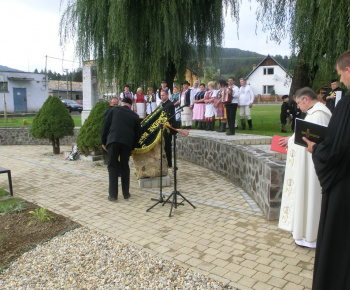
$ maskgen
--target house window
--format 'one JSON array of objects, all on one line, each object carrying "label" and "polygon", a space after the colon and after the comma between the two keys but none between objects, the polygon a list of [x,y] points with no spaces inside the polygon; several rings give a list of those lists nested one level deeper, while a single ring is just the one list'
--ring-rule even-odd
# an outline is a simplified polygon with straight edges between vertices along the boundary
[{"label": "house window", "polygon": [[263,93],[264,95],[268,95],[272,93],[273,91],[274,93],[274,86],[270,86],[266,85],[267,86],[263,86]]},{"label": "house window", "polygon": [[8,82],[0,82],[0,92],[3,92],[1,93],[6,92],[4,93],[8,92]]},{"label": "house window", "polygon": [[274,68],[264,68],[263,71],[264,75],[273,75],[274,73]]}]

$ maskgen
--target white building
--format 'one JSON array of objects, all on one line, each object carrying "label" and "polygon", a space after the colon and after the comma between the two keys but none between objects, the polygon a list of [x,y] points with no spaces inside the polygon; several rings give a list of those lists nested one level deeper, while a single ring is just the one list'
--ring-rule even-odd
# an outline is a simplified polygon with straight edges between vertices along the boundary
[{"label": "white building", "polygon": [[25,72],[0,65],[0,112],[4,112],[4,104],[3,97],[5,96],[7,112],[10,113],[17,113],[38,112],[38,111],[48,97],[48,87],[45,81],[45,74]]},{"label": "white building", "polygon": [[287,95],[289,94],[292,78],[287,72],[272,56],[268,55],[250,72],[246,78],[247,82],[252,88],[255,95],[269,95],[273,94],[280,95]]}]

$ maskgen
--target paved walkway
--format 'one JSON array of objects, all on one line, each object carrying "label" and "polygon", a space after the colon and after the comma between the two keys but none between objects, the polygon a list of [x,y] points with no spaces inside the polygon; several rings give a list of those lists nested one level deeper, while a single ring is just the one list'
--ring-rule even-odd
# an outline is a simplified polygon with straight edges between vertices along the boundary
[{"label": "paved walkway", "polygon": [[[89,162],[77,161],[65,161],[63,157],[53,156],[51,146],[1,146],[0,155],[0,165],[11,170],[13,180],[14,194],[55,212],[69,217],[87,228],[97,230],[122,242],[131,244],[144,249],[163,258],[167,259],[240,289],[311,289],[314,258],[314,250],[296,247],[289,233],[277,229],[277,221],[268,221],[262,214],[259,208],[244,191],[216,173],[185,161],[179,161],[178,180],[178,191],[196,206],[195,210],[187,203],[174,209],[170,218],[170,204],[156,206],[149,213],[145,210],[155,203],[149,199],[159,197],[159,189],[140,189],[132,167],[131,174],[131,199],[112,203],[107,200],[108,184],[108,174],[105,166],[93,165]],[[7,188],[7,176],[0,175],[0,187]],[[173,187],[165,187],[162,192],[168,195],[172,192]],[[69,151],[69,146],[62,146],[61,151]]]}]

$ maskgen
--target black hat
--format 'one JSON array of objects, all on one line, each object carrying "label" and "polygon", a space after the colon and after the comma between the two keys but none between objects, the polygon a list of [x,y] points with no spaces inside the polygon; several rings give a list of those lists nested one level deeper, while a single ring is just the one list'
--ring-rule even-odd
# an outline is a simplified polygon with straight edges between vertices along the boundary
[{"label": "black hat", "polygon": [[187,80],[183,82],[182,85],[186,84],[190,85],[190,84]]},{"label": "black hat", "polygon": [[122,101],[123,103],[127,103],[131,105],[133,104],[131,103],[133,103],[131,98],[125,97],[127,98],[123,98]]},{"label": "black hat", "polygon": [[282,99],[285,99],[289,97],[288,95],[284,95],[283,94]]}]

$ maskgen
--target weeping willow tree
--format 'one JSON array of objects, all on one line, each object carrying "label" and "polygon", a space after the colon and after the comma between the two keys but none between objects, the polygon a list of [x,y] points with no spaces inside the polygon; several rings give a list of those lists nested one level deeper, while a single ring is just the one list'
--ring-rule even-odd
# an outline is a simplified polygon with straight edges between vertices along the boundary
[{"label": "weeping willow tree", "polygon": [[323,84],[328,84],[332,78],[337,76],[334,66],[339,55],[350,48],[350,0],[331,1],[327,0],[256,0],[260,5],[257,16],[260,21],[262,21],[264,30],[272,32],[270,35],[272,40],[279,41],[284,38],[290,37],[292,50],[297,57],[297,65],[295,69],[291,91],[291,95],[299,88],[307,85],[312,87],[317,91]]},{"label": "weeping willow tree", "polygon": [[208,46],[212,55],[216,55],[216,48],[221,45],[224,25],[224,14],[228,6],[232,17],[238,22],[239,16],[238,12],[240,0],[212,0],[204,1],[182,0],[170,0],[164,1],[149,0],[70,0],[61,17],[60,30],[61,42],[64,43],[73,38],[77,39],[76,52],[84,60],[95,59],[99,70],[109,80],[117,78],[120,86],[129,83],[138,85],[142,83],[149,84],[159,83],[164,78],[170,86],[176,75],[179,80],[183,80],[187,63],[194,59],[199,64],[206,54]]}]

